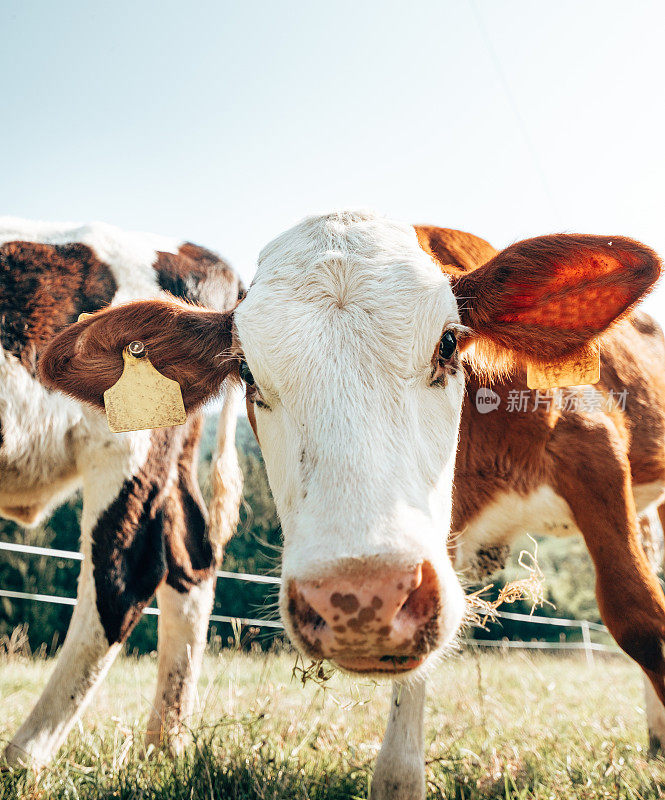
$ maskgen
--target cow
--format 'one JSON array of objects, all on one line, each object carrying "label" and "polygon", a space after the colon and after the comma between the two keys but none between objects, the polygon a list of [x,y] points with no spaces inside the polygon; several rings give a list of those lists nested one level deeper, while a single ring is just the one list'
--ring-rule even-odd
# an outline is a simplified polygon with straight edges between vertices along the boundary
[{"label": "cow", "polygon": [[36,223],[0,217],[0,515],[24,526],[35,526],[76,489],[82,489],[81,550],[84,556],[78,584],[77,603],[52,676],[32,711],[4,751],[8,763],[45,765],[57,750],[155,593],[159,604],[157,691],[148,726],[146,744],[164,745],[178,752],[184,746],[187,720],[192,711],[214,591],[215,572],[224,545],[236,527],[241,484],[234,439],[237,399],[231,391],[224,398],[219,422],[210,521],[197,480],[198,450],[203,415],[194,413],[181,427],[114,434],[98,411],[45,387],[38,379],[38,362],[51,339],[82,315],[137,298],[171,297],[226,312],[235,306],[243,290],[237,274],[214,253],[196,245],[159,236],[126,232],[105,224],[77,225]]},{"label": "cow", "polygon": [[[291,639],[304,656],[329,659],[348,673],[394,678],[390,718],[371,784],[374,800],[412,800],[425,795],[423,716],[427,670],[452,647],[465,614],[465,596],[458,576],[492,568],[521,531],[583,535],[596,567],[598,600],[603,619],[620,646],[642,667],[650,685],[650,723],[652,740],[665,745],[665,600],[639,540],[637,514],[661,500],[665,487],[665,344],[656,323],[633,308],[660,276],[660,260],[650,248],[625,237],[556,234],[520,241],[499,251],[472,234],[437,227],[405,225],[368,212],[343,211],[307,219],[266,245],[247,295],[232,313],[205,311],[166,301],[135,303],[99,313],[64,330],[47,348],[41,366],[44,383],[101,409],[103,392],[119,378],[122,349],[134,338],[146,342],[160,371],[181,384],[187,407],[193,411],[226,380],[245,383],[248,415],[260,443],[284,536],[280,614]],[[593,404],[540,403],[536,409],[509,409],[512,392],[531,400],[525,372],[593,358],[599,344],[602,366]],[[492,413],[476,399],[490,388],[495,395]],[[617,393],[626,391],[622,409]]]}]

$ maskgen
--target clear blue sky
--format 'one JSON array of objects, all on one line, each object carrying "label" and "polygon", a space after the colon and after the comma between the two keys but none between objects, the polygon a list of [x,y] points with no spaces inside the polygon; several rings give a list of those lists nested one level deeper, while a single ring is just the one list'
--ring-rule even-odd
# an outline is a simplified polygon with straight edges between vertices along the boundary
[{"label": "clear blue sky", "polygon": [[[220,250],[249,278],[260,246],[305,214],[353,205],[372,207],[404,219],[467,229],[500,246],[527,236],[560,230],[633,235],[665,253],[665,46],[665,3],[634,0],[542,0],[403,0],[210,2],[55,0],[3,0],[0,6],[2,109],[0,128],[0,211],[51,220],[104,220],[125,227],[177,235]],[[665,322],[664,289],[650,304]]]}]

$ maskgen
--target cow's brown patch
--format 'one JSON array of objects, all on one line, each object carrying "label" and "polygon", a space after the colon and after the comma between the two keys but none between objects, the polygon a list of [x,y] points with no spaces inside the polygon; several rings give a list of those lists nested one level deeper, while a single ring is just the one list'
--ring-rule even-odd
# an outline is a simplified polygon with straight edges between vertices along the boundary
[{"label": "cow's brown patch", "polygon": [[442,271],[456,280],[452,287],[460,302],[460,320],[474,331],[478,351],[487,350],[490,359],[499,350],[536,362],[564,359],[587,345],[589,339],[600,334],[644,295],[659,277],[661,266],[658,256],[646,246],[626,237],[557,234],[524,240],[497,252],[485,241],[467,233],[429,226],[415,226],[420,246],[434,258]]},{"label": "cow's brown patch", "polygon": [[331,595],[330,601],[332,606],[340,608],[344,613],[349,614],[355,613],[359,607],[360,604],[356,595],[352,593],[347,594],[343,594],[336,592]]},{"label": "cow's brown patch", "polygon": [[178,482],[172,489],[164,504],[164,534],[168,569],[167,583],[180,592],[184,592],[213,576],[216,566],[214,551],[210,541],[205,504],[197,480],[198,450],[203,424],[203,416],[197,415],[190,421],[178,458]]},{"label": "cow's brown patch", "polygon": [[496,250],[486,241],[472,234],[466,232],[426,225],[415,225],[415,230],[420,246],[440,264],[446,265],[446,271],[455,276],[460,276],[487,262],[496,254]]},{"label": "cow's brown patch", "polygon": [[183,243],[176,254],[159,251],[154,265],[160,288],[176,297],[190,301],[207,305],[211,294],[211,284],[215,285],[216,309],[231,309],[244,294],[244,289],[235,272],[219,255],[203,247],[190,243]]},{"label": "cow's brown patch", "polygon": [[92,533],[92,557],[98,609],[107,639],[110,643],[123,641],[137,622],[168,570],[164,542],[164,503],[168,477],[173,461],[177,435],[174,428],[152,432],[150,449],[145,464],[134,476],[126,481],[118,495],[98,519]]},{"label": "cow's brown patch", "polygon": [[[123,641],[137,622],[160,582],[165,579],[176,591],[185,592],[213,576],[216,567],[213,549],[208,537],[207,515],[195,475],[202,419],[199,415],[184,427],[152,431],[150,449],[145,463],[135,476],[126,481],[120,493],[98,520],[92,535],[92,551],[98,610],[109,642]],[[177,463],[177,480],[169,484],[169,475]]]},{"label": "cow's brown patch", "polygon": [[367,623],[371,621],[375,618],[376,614],[374,609],[370,607],[363,607],[358,614],[358,619],[361,624]]},{"label": "cow's brown patch", "polygon": [[59,245],[41,244],[23,241],[13,241],[0,246],[0,342],[6,351],[16,356],[33,373],[42,350],[59,330],[77,320],[79,313],[95,311],[109,304],[118,288],[109,267],[99,260],[90,247],[77,243]]}]

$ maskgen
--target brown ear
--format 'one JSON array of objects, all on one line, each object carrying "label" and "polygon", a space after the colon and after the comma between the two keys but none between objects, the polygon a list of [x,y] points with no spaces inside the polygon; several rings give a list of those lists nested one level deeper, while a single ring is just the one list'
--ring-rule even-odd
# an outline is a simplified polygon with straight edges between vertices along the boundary
[{"label": "brown ear", "polygon": [[442,270],[451,276],[458,277],[471,271],[490,260],[498,252],[488,242],[472,234],[462,231],[427,225],[415,225],[414,227],[420,246],[438,262]]},{"label": "brown ear", "polygon": [[149,359],[159,372],[181,384],[185,409],[192,410],[216,394],[225,378],[235,370],[237,362],[230,356],[233,312],[223,313],[188,306],[175,302],[160,300],[150,300],[130,303],[98,312],[64,329],[51,341],[41,357],[39,365],[40,377],[46,386],[63,391],[75,398],[103,408],[103,393],[119,379],[123,370],[122,350],[134,339],[144,342]]},{"label": "brown ear", "polygon": [[[505,248],[478,268],[461,275],[441,264],[443,270],[454,275],[453,290],[458,300],[462,322],[484,339],[534,361],[558,360],[580,350],[626,312],[649,291],[660,275],[661,265],[659,257],[649,248],[634,240],[622,237],[556,234],[524,240]],[[432,253],[440,260],[434,247]]]}]

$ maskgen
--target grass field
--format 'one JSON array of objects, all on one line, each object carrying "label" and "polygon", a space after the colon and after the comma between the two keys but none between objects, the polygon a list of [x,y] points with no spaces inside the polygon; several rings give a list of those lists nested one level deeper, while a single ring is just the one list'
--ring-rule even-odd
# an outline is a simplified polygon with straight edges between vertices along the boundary
[{"label": "grass field", "polygon": [[[99,798],[284,800],[365,798],[385,723],[389,687],[335,675],[322,687],[311,682],[303,687],[291,674],[295,656],[287,653],[259,656],[228,650],[207,655],[200,685],[200,712],[193,727],[194,741],[186,756],[174,763],[160,754],[148,760],[141,757],[141,735],[155,684],[156,660],[125,658],[117,662],[94,703],[71,734],[56,763],[36,776],[21,770],[0,774],[0,798]],[[665,798],[665,761],[646,759],[647,741],[641,679],[637,667],[621,656],[597,658],[593,668],[574,656],[485,653],[465,652],[438,666],[432,680],[426,726],[428,798],[487,798],[554,800],[573,798]],[[17,657],[0,662],[1,734],[4,746],[43,687],[53,662]]]}]

